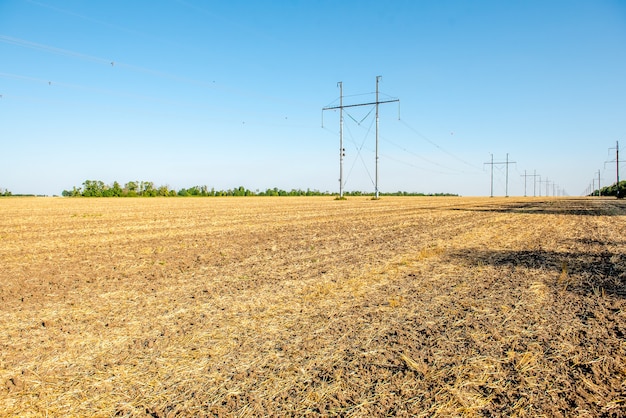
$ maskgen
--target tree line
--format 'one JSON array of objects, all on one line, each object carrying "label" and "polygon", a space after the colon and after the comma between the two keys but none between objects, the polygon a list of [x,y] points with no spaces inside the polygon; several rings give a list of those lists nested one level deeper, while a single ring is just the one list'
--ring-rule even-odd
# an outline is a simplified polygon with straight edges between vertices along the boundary
[{"label": "tree line", "polygon": [[[619,182],[619,184],[615,183],[609,186],[604,187],[600,189],[596,189],[590,196],[598,196],[598,192],[602,196],[617,196],[620,198],[624,198],[626,195],[626,180],[624,180]],[[619,190],[619,195],[618,193]]]},{"label": "tree line", "polygon": [[[277,188],[269,188],[264,191],[252,191],[242,186],[225,190],[218,190],[204,186],[196,186],[175,190],[166,185],[155,186],[152,181],[130,181],[122,185],[115,180],[111,185],[99,180],[85,180],[80,188],[75,186],[70,190],[63,190],[62,196],[69,197],[159,197],[194,196],[207,197],[212,196],[216,197],[223,196],[335,196],[337,193],[327,191],[294,189],[288,191]],[[390,193],[379,193],[384,196],[458,196],[455,194],[442,193],[428,194],[399,191]],[[374,196],[374,192],[351,191],[353,192],[344,192],[344,196]]]}]

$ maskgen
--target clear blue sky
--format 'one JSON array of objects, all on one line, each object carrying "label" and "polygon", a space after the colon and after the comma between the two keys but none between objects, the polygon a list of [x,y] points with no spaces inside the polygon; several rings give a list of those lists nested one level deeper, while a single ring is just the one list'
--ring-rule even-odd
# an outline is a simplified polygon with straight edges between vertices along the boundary
[{"label": "clear blue sky", "polygon": [[[58,194],[91,178],[107,183],[146,180],[177,189],[197,185],[226,189],[242,185],[252,190],[270,187],[339,190],[339,114],[333,110],[322,113],[322,107],[338,104],[337,82],[343,81],[344,104],[373,101],[376,76],[381,75],[381,99],[400,98],[400,117],[396,103],[380,105],[380,191],[450,192],[465,195],[490,195],[490,158],[502,163],[509,156],[509,195],[524,195],[524,173],[541,175],[573,196],[584,192],[600,169],[603,186],[615,181],[614,152],[609,150],[619,139],[626,159],[626,0],[428,1],[265,1],[135,0],[131,1],[43,0],[0,0],[0,187],[15,193]],[[374,191],[375,131],[372,107],[346,108],[344,135],[346,154],[344,169],[345,190]],[[505,194],[505,165],[494,166],[494,193]],[[533,195],[533,179],[528,177],[527,194]]]}]

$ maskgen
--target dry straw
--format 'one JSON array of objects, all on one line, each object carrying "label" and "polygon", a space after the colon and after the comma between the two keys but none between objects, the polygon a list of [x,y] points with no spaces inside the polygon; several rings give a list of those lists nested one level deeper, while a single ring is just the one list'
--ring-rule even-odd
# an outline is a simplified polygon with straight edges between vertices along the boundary
[{"label": "dry straw", "polygon": [[626,310],[626,244],[622,236],[626,212],[623,202],[581,200],[421,198],[350,199],[339,203],[327,198],[205,199],[0,199],[0,264],[4,267],[0,294],[0,416],[117,416],[142,417],[207,416],[596,416],[617,417],[626,415]]}]

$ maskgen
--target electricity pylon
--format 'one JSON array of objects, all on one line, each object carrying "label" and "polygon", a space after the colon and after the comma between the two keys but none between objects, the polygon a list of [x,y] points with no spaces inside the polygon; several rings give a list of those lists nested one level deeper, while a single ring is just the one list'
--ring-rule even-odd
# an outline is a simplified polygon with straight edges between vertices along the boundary
[{"label": "electricity pylon", "polygon": [[378,199],[379,195],[378,183],[379,177],[379,157],[378,153],[379,147],[379,105],[382,104],[394,102],[399,102],[399,99],[386,100],[382,101],[379,100],[379,80],[383,77],[379,76],[376,76],[376,98],[375,102],[361,103],[359,104],[343,105],[343,101],[342,82],[337,83],[340,89],[340,106],[332,106],[323,108],[322,111],[340,109],[340,176],[339,180],[340,184],[340,198],[343,198],[343,159],[345,155],[345,150],[343,147],[343,108],[365,106],[376,105],[376,145],[375,168],[375,198]]}]

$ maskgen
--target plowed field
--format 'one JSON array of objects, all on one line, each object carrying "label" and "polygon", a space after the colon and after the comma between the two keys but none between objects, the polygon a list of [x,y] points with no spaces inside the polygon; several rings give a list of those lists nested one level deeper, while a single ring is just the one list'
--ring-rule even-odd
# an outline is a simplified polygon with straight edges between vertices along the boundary
[{"label": "plowed field", "polygon": [[626,417],[626,203],[610,199],[553,199],[386,198],[376,201],[361,197],[338,202],[330,198],[256,198],[73,199],[49,198],[0,198],[0,416],[479,416]]}]

